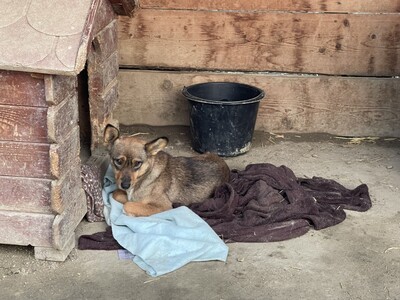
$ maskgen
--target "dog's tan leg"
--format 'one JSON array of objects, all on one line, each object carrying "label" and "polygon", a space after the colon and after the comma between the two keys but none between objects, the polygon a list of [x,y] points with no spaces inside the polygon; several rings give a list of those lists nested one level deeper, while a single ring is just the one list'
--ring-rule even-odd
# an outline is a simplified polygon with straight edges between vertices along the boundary
[{"label": "dog's tan leg", "polygon": [[115,190],[113,193],[113,198],[117,201],[123,204],[127,202],[128,202],[128,198],[126,192],[125,192],[121,190]]},{"label": "dog's tan leg", "polygon": [[168,210],[172,208],[172,205],[166,203],[162,205],[157,204],[157,205],[150,203],[146,203],[142,201],[138,202],[126,202],[124,205],[124,210],[127,215],[132,216],[148,216]]}]

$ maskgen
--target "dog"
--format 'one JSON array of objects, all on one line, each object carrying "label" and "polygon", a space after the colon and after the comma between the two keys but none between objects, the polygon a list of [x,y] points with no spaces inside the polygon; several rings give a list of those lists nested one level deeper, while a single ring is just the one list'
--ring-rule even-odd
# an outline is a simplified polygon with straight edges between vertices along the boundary
[{"label": "dog", "polygon": [[111,125],[107,125],[104,132],[104,141],[108,149],[118,189],[113,192],[114,199],[124,205],[124,213],[130,216],[148,216],[171,209],[174,202],[186,205],[200,202],[212,196],[218,186],[229,181],[230,170],[224,160],[215,154],[207,153],[191,157],[174,157],[162,150],[168,145],[168,139],[164,136],[148,142],[137,136],[121,135],[119,130]]}]

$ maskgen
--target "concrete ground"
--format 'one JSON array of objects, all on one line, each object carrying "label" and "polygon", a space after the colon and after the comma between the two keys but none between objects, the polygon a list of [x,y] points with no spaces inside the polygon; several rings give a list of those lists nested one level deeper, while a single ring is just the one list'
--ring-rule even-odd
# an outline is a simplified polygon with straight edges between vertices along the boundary
[{"label": "concrete ground", "polygon": [[[319,176],[336,180],[351,189],[364,182],[369,186],[373,204],[369,211],[361,213],[348,211],[346,220],[342,224],[319,231],[311,230],[306,235],[288,241],[269,243],[243,243],[229,244],[229,256],[226,263],[218,262],[191,263],[172,273],[156,278],[150,277],[130,260],[119,260],[116,251],[87,251],[73,250],[67,260],[62,263],[34,260],[32,248],[0,244],[0,299],[206,299],[372,299],[400,299],[400,203],[399,199],[400,177],[400,143],[398,139],[344,139],[323,135],[278,135],[256,132],[252,150],[243,156],[226,159],[231,168],[244,168],[248,163],[268,162],[277,165],[283,164],[291,168],[297,176]],[[156,132],[170,137],[169,153],[179,155],[189,155],[193,153],[190,148],[187,128],[152,128],[142,127],[134,130],[150,132],[152,137]],[[104,223],[89,223],[83,220],[77,231],[77,236],[102,231],[105,227]]]}]

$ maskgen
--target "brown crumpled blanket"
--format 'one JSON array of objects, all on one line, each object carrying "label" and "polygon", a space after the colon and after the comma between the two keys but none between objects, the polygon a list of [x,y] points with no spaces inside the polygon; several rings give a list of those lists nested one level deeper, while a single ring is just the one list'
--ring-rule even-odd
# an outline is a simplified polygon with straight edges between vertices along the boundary
[{"label": "brown crumpled blanket", "polygon": [[189,207],[206,221],[225,242],[267,242],[287,240],[303,235],[311,228],[319,230],[342,222],[346,217],[344,209],[359,211],[365,211],[372,207],[367,185],[363,184],[352,190],[347,189],[335,181],[317,177],[311,179],[297,178],[291,169],[284,166],[276,167],[270,163],[248,165],[244,171],[232,170],[230,182],[219,187],[216,191],[214,197],[197,204],[193,204]]}]

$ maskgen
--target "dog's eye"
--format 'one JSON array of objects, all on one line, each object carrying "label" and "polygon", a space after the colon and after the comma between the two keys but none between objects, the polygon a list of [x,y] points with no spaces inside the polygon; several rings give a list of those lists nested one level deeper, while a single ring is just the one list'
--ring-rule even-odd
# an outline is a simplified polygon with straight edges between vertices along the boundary
[{"label": "dog's eye", "polygon": [[137,170],[142,166],[142,161],[133,161],[133,167],[136,171]]},{"label": "dog's eye", "polygon": [[114,158],[114,163],[116,167],[121,167],[123,165],[124,161],[122,158],[116,158],[115,160]]}]

